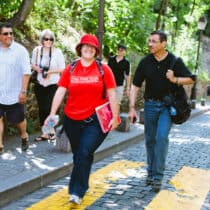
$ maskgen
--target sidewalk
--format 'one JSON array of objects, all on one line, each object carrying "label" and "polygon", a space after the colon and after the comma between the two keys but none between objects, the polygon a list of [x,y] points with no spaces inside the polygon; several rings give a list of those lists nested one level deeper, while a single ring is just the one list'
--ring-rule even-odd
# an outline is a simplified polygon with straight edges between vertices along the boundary
[{"label": "sidewalk", "polygon": [[[22,152],[20,146],[20,139],[12,138],[5,140],[5,153],[0,156],[0,165],[1,169],[0,178],[0,207],[9,202],[23,195],[31,192],[61,177],[68,175],[72,166],[72,152],[66,153],[62,152],[55,149],[55,142],[49,142],[45,141],[41,142],[34,142],[33,140],[35,136],[31,135],[30,138],[30,144],[28,152]],[[132,144],[139,142],[144,139],[143,130],[143,125],[136,123],[135,125],[131,125],[130,131],[125,133],[116,131],[110,132],[106,139],[97,151],[95,155],[95,161],[102,159],[127,147]],[[203,107],[197,104],[195,109],[192,112],[191,118],[210,110],[210,103]]]}]

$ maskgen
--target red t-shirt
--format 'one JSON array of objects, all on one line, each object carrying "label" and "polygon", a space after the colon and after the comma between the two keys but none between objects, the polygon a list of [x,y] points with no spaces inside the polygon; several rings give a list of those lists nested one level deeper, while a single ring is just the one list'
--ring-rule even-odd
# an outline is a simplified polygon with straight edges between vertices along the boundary
[{"label": "red t-shirt", "polygon": [[104,79],[105,89],[115,88],[116,86],[115,80],[112,72],[110,68],[106,64],[102,64],[104,75],[103,79],[95,60],[91,65],[87,67],[82,65],[80,60],[79,60],[70,76],[70,65],[66,66],[66,67],[62,74],[58,83],[58,87],[59,86],[65,87],[68,91],[68,95],[65,107],[64,108],[64,113],[70,118],[76,120],[83,120],[87,118],[95,112],[95,107],[96,107],[108,101],[108,98],[103,99],[103,81]]}]

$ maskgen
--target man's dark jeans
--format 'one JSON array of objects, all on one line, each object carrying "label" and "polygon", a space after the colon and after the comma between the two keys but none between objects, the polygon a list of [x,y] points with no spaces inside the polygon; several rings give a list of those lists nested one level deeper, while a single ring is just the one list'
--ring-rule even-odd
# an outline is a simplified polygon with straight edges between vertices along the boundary
[{"label": "man's dark jeans", "polygon": [[168,137],[172,123],[171,121],[171,117],[168,109],[164,104],[164,102],[156,101],[145,101],[144,108],[145,113],[144,114],[145,136],[145,140],[146,148],[147,152],[148,176],[154,178],[152,179],[162,180],[164,174],[166,157],[168,152],[168,149],[169,141]]},{"label": "man's dark jeans", "polygon": [[69,194],[74,194],[82,198],[89,187],[88,182],[91,169],[91,166],[93,162],[94,153],[96,150],[104,140],[108,133],[104,134],[101,129],[97,118],[96,114],[95,114],[85,121],[77,121],[69,119],[70,118],[65,117],[64,122],[64,128],[67,135],[70,141],[71,146],[73,154],[73,161],[74,165],[72,170],[71,177],[69,184]]}]

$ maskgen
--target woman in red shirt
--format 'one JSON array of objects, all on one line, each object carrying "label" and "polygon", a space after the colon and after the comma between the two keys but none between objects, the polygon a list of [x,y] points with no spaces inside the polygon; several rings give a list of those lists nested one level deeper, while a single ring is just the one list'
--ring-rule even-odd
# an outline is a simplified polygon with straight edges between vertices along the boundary
[{"label": "woman in red shirt", "polygon": [[[45,122],[45,125],[51,117],[55,115],[60,105],[64,98],[66,92],[68,93],[68,97],[64,109],[65,116],[64,121],[64,128],[71,145],[73,156],[73,161],[74,165],[72,171],[69,186],[70,202],[80,204],[82,199],[89,187],[88,183],[94,154],[96,150],[104,140],[108,133],[103,133],[96,115],[95,110],[96,107],[103,104],[109,100],[113,118],[110,123],[110,130],[115,129],[118,125],[119,107],[115,91],[116,85],[114,77],[110,68],[105,64],[101,64],[104,73],[103,77],[96,62],[96,57],[100,54],[100,49],[98,40],[94,35],[86,34],[81,38],[80,42],[76,47],[77,54],[80,58],[72,69],[69,64],[64,70],[58,83],[58,88],[54,97],[51,109],[51,113]],[[106,96],[103,95],[105,89]]]}]

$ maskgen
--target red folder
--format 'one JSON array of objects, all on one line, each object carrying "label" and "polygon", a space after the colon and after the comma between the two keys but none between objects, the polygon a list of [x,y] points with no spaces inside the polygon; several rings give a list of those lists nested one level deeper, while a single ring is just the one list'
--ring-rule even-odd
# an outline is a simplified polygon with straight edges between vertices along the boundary
[{"label": "red folder", "polygon": [[[108,126],[110,125],[109,124],[113,117],[111,109],[110,104],[111,103],[107,102],[95,108],[96,112],[101,128],[104,133],[106,133],[112,128]],[[118,121],[120,125],[121,120],[119,115],[118,120]]]}]

